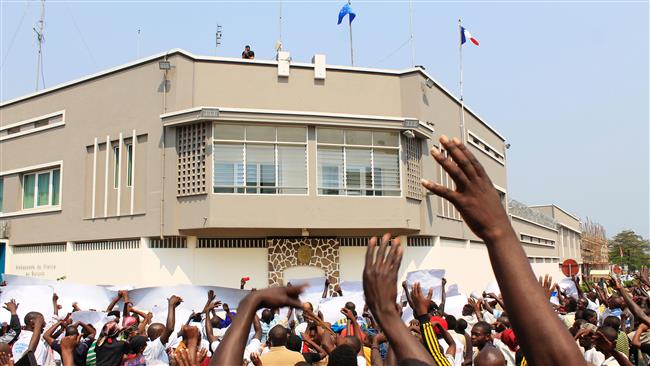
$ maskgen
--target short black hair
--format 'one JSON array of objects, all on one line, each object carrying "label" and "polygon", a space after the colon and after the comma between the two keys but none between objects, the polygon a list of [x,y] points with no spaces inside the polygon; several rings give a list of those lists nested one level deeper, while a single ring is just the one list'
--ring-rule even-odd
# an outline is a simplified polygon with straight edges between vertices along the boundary
[{"label": "short black hair", "polygon": [[466,331],[468,324],[466,320],[461,318],[456,321],[456,326],[455,330],[459,333],[463,333]]},{"label": "short black hair", "polygon": [[120,311],[116,310],[108,312],[107,316],[115,316],[116,318],[120,318],[120,314],[121,315]]},{"label": "short black hair", "polygon": [[301,352],[302,348],[302,339],[298,336],[294,334],[291,334],[287,339],[286,344],[286,348],[292,351],[299,352]]},{"label": "short black hair", "polygon": [[287,342],[287,330],[284,326],[280,325],[276,325],[269,331],[268,335],[268,339],[272,347],[281,346],[286,346]]},{"label": "short black hair", "polygon": [[600,326],[602,327],[598,328],[598,332],[600,332],[611,342],[615,342],[617,338],[618,334],[618,332],[613,328],[609,326]]},{"label": "short black hair", "polygon": [[357,366],[357,354],[351,346],[347,345],[340,345],[333,350],[329,355],[328,366]]},{"label": "short black hair", "polygon": [[620,328],[621,324],[621,320],[617,317],[613,316],[609,316],[605,318],[603,322],[603,326],[606,326],[611,327],[616,331],[618,332]]},{"label": "short black hair", "polygon": [[583,317],[582,318],[586,320],[595,316],[596,317],[597,317],[597,313],[594,310],[590,309],[585,309],[583,313]]},{"label": "short black hair", "polygon": [[493,327],[488,323],[484,321],[479,321],[472,327],[479,329],[482,333],[490,335]]},{"label": "short black hair", "polygon": [[444,317],[448,325],[448,329],[456,330],[455,329],[457,328],[457,319],[452,315],[445,315]]}]

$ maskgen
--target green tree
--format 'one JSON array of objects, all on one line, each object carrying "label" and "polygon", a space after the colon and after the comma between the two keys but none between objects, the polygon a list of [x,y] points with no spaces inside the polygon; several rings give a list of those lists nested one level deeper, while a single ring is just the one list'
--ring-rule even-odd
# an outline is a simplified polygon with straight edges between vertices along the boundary
[{"label": "green tree", "polygon": [[[614,264],[623,265],[627,265],[630,271],[638,270],[643,266],[648,266],[650,263],[650,241],[637,234],[632,230],[623,230],[608,242],[609,254],[610,262]],[[621,252],[623,255],[621,258]]]}]

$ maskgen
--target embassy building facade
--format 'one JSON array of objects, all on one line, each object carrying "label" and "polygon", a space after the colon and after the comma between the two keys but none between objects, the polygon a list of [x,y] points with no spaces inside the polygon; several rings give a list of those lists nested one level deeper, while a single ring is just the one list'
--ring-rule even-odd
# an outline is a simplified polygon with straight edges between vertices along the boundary
[{"label": "embassy building facade", "polygon": [[[485,167],[508,209],[505,138],[467,107],[461,133],[459,101],[421,68],[386,70],[326,65],[324,55],[315,55],[311,63],[296,63],[280,52],[279,62],[196,56],[182,50],[173,50],[0,104],[0,244],[6,273],[92,284],[127,284],[149,286],[188,283],[238,287],[240,277],[251,277],[250,287],[266,287],[292,279],[329,275],[335,281],[360,280],[367,238],[388,231],[401,238],[406,247],[401,272],[431,268],[446,268],[449,283],[458,283],[463,291],[482,290],[493,277],[485,245],[471,232],[451,203],[422,190],[419,181],[423,177],[451,187],[451,179],[428,153],[440,135],[463,136],[467,144]],[[581,255],[577,219],[552,206],[529,208],[552,221],[520,213],[510,215],[535,272],[557,274],[561,260]]]}]

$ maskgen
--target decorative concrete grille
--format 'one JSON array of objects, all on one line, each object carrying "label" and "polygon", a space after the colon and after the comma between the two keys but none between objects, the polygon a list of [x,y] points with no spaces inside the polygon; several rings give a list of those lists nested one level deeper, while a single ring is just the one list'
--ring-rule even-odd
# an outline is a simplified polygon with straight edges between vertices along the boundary
[{"label": "decorative concrete grille", "polygon": [[89,251],[112,250],[137,249],[140,248],[140,238],[135,238],[133,239],[111,240],[104,241],[82,242],[76,242],[73,247],[73,251]]},{"label": "decorative concrete grille", "polygon": [[186,237],[176,236],[169,236],[162,239],[158,238],[150,238],[149,243],[149,248],[156,249],[182,249],[187,248],[187,242]]},{"label": "decorative concrete grille", "polygon": [[206,141],[208,126],[207,122],[202,122],[193,124],[181,126],[176,129],[177,139],[178,171],[177,192],[177,196],[189,196],[203,194],[207,194],[206,181]]},{"label": "decorative concrete grille", "polygon": [[406,160],[407,189],[406,196],[411,199],[422,200],[424,195],[423,193],[423,189],[420,182],[422,177],[421,160],[422,149],[421,148],[422,140],[415,138],[405,138]]},{"label": "decorative concrete grille", "polygon": [[431,236],[410,236],[412,237],[408,237],[408,246],[411,247],[433,247],[434,245],[434,238]]},{"label": "decorative concrete grille", "polygon": [[47,244],[30,244],[26,245],[12,246],[13,250],[13,254],[28,254],[47,253],[51,253],[66,252],[67,243],[49,243]]},{"label": "decorative concrete grille", "polygon": [[266,248],[267,244],[266,239],[262,238],[231,238],[227,239],[205,238],[199,238],[197,244],[197,248]]}]

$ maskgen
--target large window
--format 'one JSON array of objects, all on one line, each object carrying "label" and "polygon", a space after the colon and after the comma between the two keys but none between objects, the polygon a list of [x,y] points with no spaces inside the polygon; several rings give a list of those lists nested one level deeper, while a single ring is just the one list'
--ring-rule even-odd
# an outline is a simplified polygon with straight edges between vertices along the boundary
[{"label": "large window", "polygon": [[117,189],[120,187],[120,171],[121,167],[120,154],[120,149],[119,145],[113,147],[113,151],[114,159],[113,158],[114,166],[114,188]]},{"label": "large window", "polygon": [[127,187],[131,187],[132,186],[133,166],[133,146],[132,144],[128,144],[126,145],[127,157]]},{"label": "large window", "polygon": [[23,209],[28,209],[45,206],[58,206],[60,203],[60,169],[55,169],[37,172],[23,175]]},{"label": "large window", "polygon": [[324,195],[375,196],[400,196],[399,132],[387,131],[346,130],[327,128],[317,128],[318,179],[318,193]]},{"label": "large window", "polygon": [[307,182],[306,127],[245,126],[241,125],[214,124],[213,133],[213,161],[214,165],[213,188],[213,193],[264,194],[307,194]]}]

